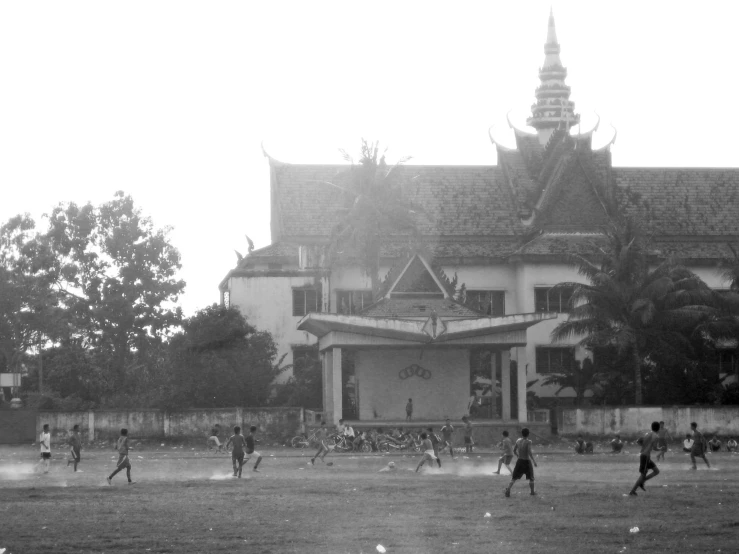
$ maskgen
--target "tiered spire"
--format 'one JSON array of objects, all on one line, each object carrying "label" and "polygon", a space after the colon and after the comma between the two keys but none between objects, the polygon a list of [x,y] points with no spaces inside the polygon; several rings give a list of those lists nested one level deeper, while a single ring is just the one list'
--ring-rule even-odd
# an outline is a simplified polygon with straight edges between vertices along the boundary
[{"label": "tiered spire", "polygon": [[574,113],[574,102],[569,100],[570,92],[570,87],[565,84],[567,72],[560,59],[560,46],[557,39],[553,13],[550,12],[548,27],[547,40],[544,47],[545,53],[544,63],[539,72],[540,84],[536,91],[537,102],[532,105],[532,116],[527,119],[527,124],[537,129],[540,142],[546,144],[553,132],[558,129],[568,130],[573,126],[579,123],[579,114]]}]

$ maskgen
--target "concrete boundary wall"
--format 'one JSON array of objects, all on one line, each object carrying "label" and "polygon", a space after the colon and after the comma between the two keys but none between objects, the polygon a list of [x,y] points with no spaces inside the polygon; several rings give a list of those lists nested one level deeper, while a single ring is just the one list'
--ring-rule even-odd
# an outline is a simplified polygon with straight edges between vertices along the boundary
[{"label": "concrete boundary wall", "polygon": [[291,407],[279,408],[256,408],[191,409],[169,412],[157,410],[109,410],[78,412],[50,411],[38,411],[36,418],[36,437],[40,434],[44,424],[48,424],[53,438],[67,437],[74,424],[79,424],[84,443],[96,440],[113,440],[119,436],[121,428],[128,428],[130,437],[137,439],[194,438],[207,437],[212,427],[217,423],[222,427],[221,438],[229,436],[234,425],[238,425],[247,430],[252,425],[257,426],[260,433],[272,438],[281,439],[291,438],[301,431],[304,414],[302,408]]},{"label": "concrete boundary wall", "polygon": [[690,423],[695,421],[702,432],[708,434],[716,434],[724,436],[739,436],[739,406],[680,406],[658,407],[609,407],[557,410],[557,426],[559,435],[575,435],[579,433],[594,436],[608,436],[618,433],[628,436],[634,436],[647,431],[652,421],[664,421],[666,427],[673,438],[680,438],[690,431]]}]

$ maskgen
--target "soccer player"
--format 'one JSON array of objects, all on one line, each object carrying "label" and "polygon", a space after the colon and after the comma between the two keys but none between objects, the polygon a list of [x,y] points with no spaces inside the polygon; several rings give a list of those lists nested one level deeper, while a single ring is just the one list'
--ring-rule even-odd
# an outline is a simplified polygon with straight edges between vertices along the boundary
[{"label": "soccer player", "polygon": [[534,479],[534,469],[537,465],[532,448],[532,441],[528,439],[529,433],[529,428],[523,428],[521,432],[522,437],[517,440],[513,452],[518,458],[512,474],[512,479],[505,491],[505,497],[510,497],[510,492],[514,483],[524,475],[529,480],[530,492],[531,495],[536,495]]},{"label": "soccer player", "polygon": [[413,407],[412,398],[409,398],[407,404],[405,408],[406,412],[406,421],[411,421],[412,419]]},{"label": "soccer player", "polygon": [[209,445],[215,446],[219,452],[223,448],[223,444],[221,443],[219,438],[220,430],[220,426],[217,422],[213,427],[209,436],[208,441]]},{"label": "soccer player", "polygon": [[128,454],[129,450],[128,439],[128,431],[126,428],[122,428],[117,443],[117,450],[119,454],[119,458],[116,469],[110,475],[107,479],[108,484],[112,486],[112,479],[116,474],[126,468],[126,472],[129,485],[134,483],[131,478],[131,465]]},{"label": "soccer player", "polygon": [[730,438],[727,442],[726,446],[728,452],[733,452],[737,451],[737,446],[738,448],[737,442],[734,438]]},{"label": "soccer player", "polygon": [[246,444],[245,438],[241,434],[241,430],[240,426],[234,426],[233,430],[235,434],[228,438],[226,445],[226,450],[231,444],[233,445],[232,454],[233,477],[241,478],[242,474],[242,468],[244,464],[244,448]]},{"label": "soccer player", "polygon": [[255,443],[258,442],[255,437],[257,426],[251,426],[249,435],[247,435],[246,440],[246,457],[243,463],[247,463],[251,457],[256,457],[257,459],[253,469],[254,472],[259,472],[258,467],[262,459],[261,454],[255,450]]},{"label": "soccer player", "polygon": [[433,432],[433,428],[429,427],[427,430],[427,435],[431,443],[438,467],[441,468],[441,461],[439,457],[439,446],[441,442],[440,438]]},{"label": "soccer player", "polygon": [[719,452],[721,448],[722,444],[721,442],[715,434],[710,441],[708,443],[711,452]]},{"label": "soccer player", "polygon": [[447,418],[445,424],[441,429],[442,438],[441,445],[441,449],[448,447],[449,449],[450,455],[454,460],[454,454],[452,444],[452,435],[454,431],[454,427],[452,426],[449,418]]},{"label": "soccer player", "polygon": [[668,445],[669,433],[666,428],[664,421],[659,421],[660,428],[658,434],[658,443],[657,447],[658,453],[656,459],[658,461],[664,458],[666,451],[667,453]]},{"label": "soccer player", "polygon": [[511,475],[513,472],[510,466],[514,454],[513,445],[507,430],[502,431],[503,438],[501,444],[503,454],[498,461],[498,469],[493,473],[499,476],[502,464],[504,465]]},{"label": "soccer player", "polygon": [[50,444],[50,438],[49,425],[44,423],[42,432],[39,438],[40,446],[41,460],[40,460],[44,467],[44,473],[47,474],[50,469],[51,455]]},{"label": "soccer player", "polygon": [[[639,471],[640,475],[629,494],[632,496],[637,496],[636,489],[638,487],[645,491],[644,484],[645,482],[655,477],[659,474],[659,470],[656,465],[651,459],[651,451],[657,449],[658,440],[659,440],[658,432],[660,428],[660,423],[655,421],[651,425],[651,431],[646,433],[638,442],[641,446]],[[652,469],[652,474],[647,472]]]},{"label": "soccer player", "polygon": [[415,471],[418,472],[427,460],[431,463],[435,460],[440,464],[438,457],[434,453],[433,446],[431,441],[428,437],[427,433],[423,432],[420,437],[422,442],[421,443],[421,448],[424,453],[421,460],[418,465]]},{"label": "soccer player", "polygon": [[67,466],[74,463],[74,472],[77,472],[77,466],[81,459],[81,439],[79,433],[79,425],[75,424],[72,429],[72,433],[67,443],[70,445],[70,453],[71,457],[68,461]]},{"label": "soccer player", "polygon": [[690,453],[694,442],[692,438],[690,433],[688,433],[685,438],[683,442],[683,451],[686,453]]},{"label": "soccer player", "polygon": [[614,439],[610,442],[612,450],[612,453],[619,453],[622,451],[624,443],[620,438],[620,434],[617,434]]},{"label": "soccer player", "polygon": [[327,435],[326,424],[323,420],[320,427],[316,433],[316,438],[319,442],[319,446],[318,450],[314,456],[311,460],[311,464],[314,465],[315,459],[320,456],[321,461],[324,462],[324,457],[331,451],[327,443]]},{"label": "soccer player", "polygon": [[705,455],[705,452],[707,448],[706,438],[697,429],[697,422],[691,422],[693,444],[690,452],[690,456],[693,470],[697,470],[696,461],[696,457],[701,457],[710,469],[710,464]]},{"label": "soccer player", "polygon": [[464,435],[465,453],[472,453],[473,439],[473,431],[471,422],[467,416],[463,416],[462,419],[464,423]]}]

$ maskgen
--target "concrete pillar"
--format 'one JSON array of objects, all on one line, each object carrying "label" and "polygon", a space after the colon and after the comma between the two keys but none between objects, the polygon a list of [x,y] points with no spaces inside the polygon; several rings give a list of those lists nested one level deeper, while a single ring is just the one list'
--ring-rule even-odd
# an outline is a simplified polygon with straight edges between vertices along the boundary
[{"label": "concrete pillar", "polygon": [[327,423],[333,420],[333,413],[334,409],[333,402],[333,350],[328,350],[323,353],[323,407],[324,419]]},{"label": "concrete pillar", "polygon": [[88,441],[92,443],[95,439],[95,415],[93,411],[88,411]]},{"label": "concrete pillar", "polygon": [[527,423],[527,408],[526,404],[527,396],[527,370],[526,347],[517,347],[517,381],[518,403],[518,418],[519,424]]},{"label": "concrete pillar", "polygon": [[511,394],[510,371],[510,364],[511,354],[510,350],[503,350],[501,353],[501,384],[502,406],[502,420],[511,420]]},{"label": "concrete pillar", "polygon": [[341,348],[335,347],[333,350],[332,393],[333,415],[332,422],[337,426],[339,419],[343,418],[342,387],[343,380],[342,369],[342,352]]}]

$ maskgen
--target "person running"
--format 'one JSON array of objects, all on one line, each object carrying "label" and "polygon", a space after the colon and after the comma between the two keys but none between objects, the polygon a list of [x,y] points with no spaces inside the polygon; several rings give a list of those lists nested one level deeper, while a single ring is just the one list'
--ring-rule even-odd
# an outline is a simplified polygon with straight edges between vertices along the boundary
[{"label": "person running", "polygon": [[431,441],[428,437],[427,433],[423,432],[420,437],[421,439],[421,449],[424,453],[415,471],[418,472],[423,465],[427,461],[431,463],[436,460],[440,468],[440,462],[438,458],[434,453],[433,446]]},{"label": "person running", "polygon": [[219,437],[220,431],[220,426],[217,422],[211,430],[210,436],[208,437],[208,441],[209,447],[216,447],[217,451],[221,451],[224,445],[220,441]]},{"label": "person running", "polygon": [[690,453],[694,442],[690,433],[687,433],[683,442],[683,451],[686,453]]},{"label": "person running", "polygon": [[320,457],[321,461],[325,462],[324,458],[331,451],[327,443],[327,436],[326,424],[323,420],[320,427],[316,433],[316,439],[319,443],[319,447],[318,450],[311,460],[311,464],[314,465],[316,459]]},{"label": "person running", "polygon": [[523,428],[521,432],[522,437],[517,440],[514,449],[514,453],[518,458],[512,474],[511,482],[505,490],[505,497],[509,498],[511,489],[515,482],[525,475],[529,481],[530,491],[530,495],[535,495],[534,468],[538,466],[532,449],[532,441],[528,439],[529,433],[529,428]]},{"label": "person running", "polygon": [[671,439],[665,425],[664,421],[659,421],[660,428],[658,434],[658,442],[657,447],[658,453],[656,457],[657,461],[663,460],[668,448],[668,440]]},{"label": "person running", "polygon": [[449,418],[447,418],[444,425],[441,429],[442,438],[441,445],[441,450],[447,447],[449,448],[450,455],[454,460],[454,455],[452,443],[452,436],[454,432],[454,427],[452,426]]},{"label": "person running", "polygon": [[49,425],[44,423],[42,432],[39,437],[41,461],[40,462],[44,468],[44,473],[48,474],[50,469],[51,455],[51,447]]},{"label": "person running", "polygon": [[255,443],[258,442],[255,437],[257,426],[251,426],[249,435],[246,436],[246,457],[243,463],[248,463],[251,457],[257,457],[253,470],[255,472],[259,472],[258,467],[262,459],[261,454],[255,450]]},{"label": "person running", "polygon": [[405,408],[406,412],[406,421],[410,421],[412,420],[413,408],[412,398],[409,398]]},{"label": "person running", "polygon": [[707,449],[707,445],[705,437],[697,429],[698,426],[696,422],[691,422],[692,436],[693,442],[690,455],[692,466],[691,470],[697,470],[696,461],[696,457],[702,458],[706,464],[708,468],[710,468],[710,464],[706,457],[705,453]]},{"label": "person running", "polygon": [[613,440],[610,443],[612,449],[612,453],[619,453],[622,451],[624,443],[621,439],[619,434],[617,434]]},{"label": "person running", "polygon": [[118,473],[124,469],[126,469],[126,473],[129,485],[134,483],[131,478],[131,465],[128,454],[129,453],[128,436],[128,431],[126,428],[122,428],[118,439],[116,448],[119,454],[119,458],[116,469],[110,475],[107,479],[108,484],[112,486],[112,478]]},{"label": "person running", "polygon": [[433,431],[433,427],[427,427],[427,435],[431,443],[438,467],[441,468],[441,461],[439,457],[439,446],[441,442],[440,438]]},{"label": "person running", "polygon": [[[652,450],[656,450],[658,447],[660,423],[655,421],[651,425],[651,431],[647,433],[637,441],[641,446],[639,471],[640,475],[629,494],[632,496],[637,496],[636,489],[640,488],[645,491],[644,483],[649,480],[655,477],[659,474],[659,470],[656,465],[651,459],[651,454]],[[652,472],[648,473],[650,469]]]},{"label": "person running", "polygon": [[462,420],[464,424],[464,435],[465,453],[472,453],[473,441],[473,430],[471,422],[467,416],[463,416]]},{"label": "person running", "polygon": [[232,454],[233,477],[241,478],[242,474],[242,469],[245,462],[244,459],[244,449],[246,445],[246,441],[241,432],[241,427],[236,425],[233,429],[234,433],[228,440],[226,444],[226,449],[228,449],[230,445],[233,445]]},{"label": "person running", "polygon": [[79,425],[75,424],[72,429],[72,433],[67,443],[70,445],[70,459],[68,459],[67,466],[74,463],[74,472],[78,472],[77,468],[78,464],[81,460],[81,440],[79,432]]},{"label": "person running", "polygon": [[497,475],[500,475],[501,466],[504,465],[511,475],[513,472],[510,466],[514,454],[513,445],[507,430],[502,431],[503,438],[501,444],[501,448],[504,454],[499,458],[497,471],[492,472]]}]

